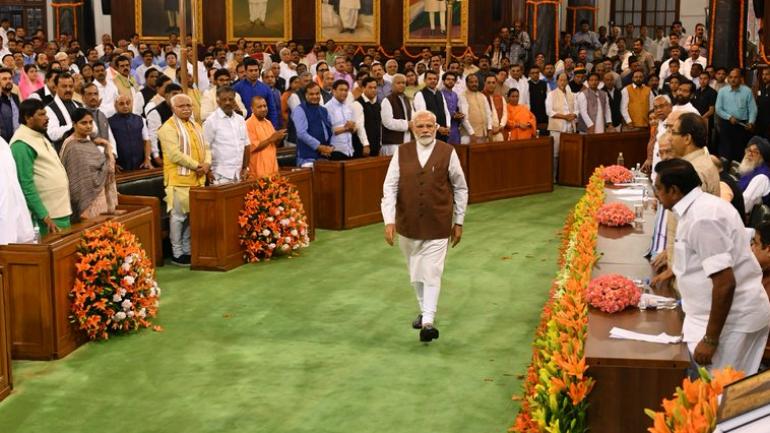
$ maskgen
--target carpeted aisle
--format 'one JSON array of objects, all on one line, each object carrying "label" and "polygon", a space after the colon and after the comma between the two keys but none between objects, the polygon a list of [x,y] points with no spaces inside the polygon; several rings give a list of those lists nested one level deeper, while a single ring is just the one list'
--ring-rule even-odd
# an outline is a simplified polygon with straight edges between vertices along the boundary
[{"label": "carpeted aisle", "polygon": [[88,344],[63,360],[53,362],[14,362],[15,391],[0,407],[0,433],[204,432],[327,432],[331,433],[504,432],[514,419],[516,406],[509,398],[521,387],[517,375],[523,373],[531,354],[530,342],[556,266],[557,232],[582,190],[557,188],[553,193],[470,206],[463,242],[449,254],[438,312],[439,341],[423,346],[409,324],[418,311],[399,249],[386,247],[379,224],[344,232],[318,231],[318,239],[300,257],[244,266],[227,273],[192,272],[167,265],[158,272],[163,293],[158,323],[166,329],[161,333],[146,330],[137,335]]}]

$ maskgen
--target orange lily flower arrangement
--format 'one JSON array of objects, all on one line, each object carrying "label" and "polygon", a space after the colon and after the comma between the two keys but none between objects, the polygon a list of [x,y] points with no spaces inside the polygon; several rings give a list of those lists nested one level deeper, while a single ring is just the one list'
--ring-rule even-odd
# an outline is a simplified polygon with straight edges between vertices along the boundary
[{"label": "orange lily flower arrangement", "polygon": [[646,408],[645,413],[653,419],[653,427],[648,428],[649,433],[676,433],[680,432],[695,433],[710,433],[715,429],[718,404],[718,397],[723,391],[725,386],[744,377],[744,373],[730,368],[715,370],[710,374],[705,368],[699,368],[699,378],[694,381],[688,378],[684,379],[682,386],[677,388],[673,399],[662,399],[663,412],[657,412]]},{"label": "orange lily flower arrangement", "polygon": [[244,207],[239,214],[240,238],[240,245],[245,248],[244,258],[245,262],[257,262],[263,260],[269,260],[274,254],[281,254],[291,256],[298,254],[298,250],[309,245],[309,236],[307,220],[304,208],[296,188],[285,177],[279,176],[259,178],[254,188],[246,194]]},{"label": "orange lily flower arrangement", "polygon": [[591,178],[584,194],[566,220],[562,234],[559,263],[560,269],[552,285],[549,298],[543,310],[540,323],[536,331],[532,358],[523,387],[525,392],[521,399],[521,407],[514,424],[508,431],[522,433],[560,432],[581,433],[587,431],[586,413],[587,407],[586,399],[594,384],[593,379],[585,375],[587,368],[584,349],[588,318],[588,306],[584,295],[590,281],[591,271],[597,259],[595,250],[598,228],[597,213],[603,202],[605,179],[602,167],[598,167]]},{"label": "orange lily flower arrangement", "polygon": [[108,339],[111,334],[123,334],[152,326],[151,319],[157,315],[158,301],[161,291],[155,279],[155,269],[135,235],[131,233],[119,222],[108,221],[98,227],[85,231],[77,252],[76,277],[74,286],[70,293],[72,300],[70,319],[92,339]]}]

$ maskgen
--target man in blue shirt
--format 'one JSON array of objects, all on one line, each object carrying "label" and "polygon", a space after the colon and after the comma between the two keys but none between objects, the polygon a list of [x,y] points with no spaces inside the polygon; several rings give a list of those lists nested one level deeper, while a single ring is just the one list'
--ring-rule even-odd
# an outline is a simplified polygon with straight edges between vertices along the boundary
[{"label": "man in blue shirt", "polygon": [[344,80],[338,80],[333,83],[333,98],[324,105],[329,115],[332,127],[332,135],[330,142],[334,149],[330,157],[333,160],[343,160],[350,159],[353,155],[354,151],[353,144],[353,134],[356,130],[356,123],[354,119],[354,114],[351,105],[346,102],[348,94],[349,84]]},{"label": "man in blue shirt", "polygon": [[312,167],[315,161],[320,157],[330,157],[335,148],[328,144],[333,134],[329,115],[325,107],[320,105],[321,99],[320,86],[315,82],[311,82],[306,88],[305,93],[306,101],[302,103],[292,111],[290,127],[295,129],[289,133],[297,134],[297,166],[304,167]]},{"label": "man in blue shirt", "polygon": [[741,161],[748,141],[752,137],[751,131],[757,119],[757,106],[750,88],[742,84],[742,78],[741,69],[735,68],[729,73],[727,81],[729,85],[722,88],[718,93],[716,103],[716,111],[718,124],[719,138],[718,155],[733,161]]},{"label": "man in blue shirt", "polygon": [[258,96],[262,97],[267,103],[268,112],[267,117],[274,126],[275,129],[280,129],[280,107],[277,106],[270,87],[258,80],[259,76],[259,65],[256,60],[246,57],[243,62],[246,69],[246,75],[244,80],[240,80],[232,87],[240,96],[247,110],[246,119],[251,115],[251,101],[253,97]]}]

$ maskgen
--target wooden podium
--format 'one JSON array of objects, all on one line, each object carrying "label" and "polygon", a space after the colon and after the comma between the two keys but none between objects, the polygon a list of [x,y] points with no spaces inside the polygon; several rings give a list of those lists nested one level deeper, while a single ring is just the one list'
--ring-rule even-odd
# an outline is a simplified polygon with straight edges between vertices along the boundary
[{"label": "wooden podium", "polygon": [[11,365],[10,324],[10,314],[8,293],[7,280],[5,277],[3,268],[0,266],[0,402],[10,394],[12,388]]},{"label": "wooden podium", "polygon": [[93,227],[107,220],[113,220],[123,223],[126,229],[136,235],[151,260],[155,263],[156,241],[159,235],[156,231],[155,217],[151,208],[130,206],[126,208],[119,207],[128,213],[111,217],[102,216],[76,225],[65,231],[45,236],[39,244],[12,244],[0,247],[0,261],[9,290],[10,332],[13,359],[49,360],[63,358],[87,340],[85,334],[79,331],[69,320],[71,301],[69,294],[74,284],[76,273],[76,250],[81,241],[83,230]]},{"label": "wooden podium", "polygon": [[549,192],[553,190],[552,174],[553,159],[552,155],[553,151],[552,140],[549,136],[530,140],[519,140],[499,142],[466,144],[454,146],[459,157],[469,188],[469,203],[477,203],[535,193]]},{"label": "wooden podium", "polygon": [[390,156],[381,156],[343,161],[316,160],[314,167],[318,224],[318,228],[338,230],[354,228],[382,221],[380,205],[383,185],[390,160]]},{"label": "wooden podium", "polygon": [[[195,270],[203,270],[226,271],[244,264],[244,251],[240,244],[240,227],[238,223],[239,215],[244,206],[245,195],[252,189],[255,182],[241,182],[233,184],[191,188],[190,193],[191,266]],[[311,169],[296,169],[292,171],[282,171],[281,175],[285,176],[297,189],[303,204],[308,220],[310,238],[314,240],[315,219],[313,175]]]},{"label": "wooden podium", "polygon": [[623,153],[625,167],[634,167],[637,163],[643,164],[646,159],[646,148],[649,138],[649,130],[645,129],[626,132],[614,132],[598,134],[572,134],[562,133],[560,139],[558,177],[558,183],[562,185],[582,187],[586,185],[595,168],[601,165],[606,166],[616,164],[619,153]]}]

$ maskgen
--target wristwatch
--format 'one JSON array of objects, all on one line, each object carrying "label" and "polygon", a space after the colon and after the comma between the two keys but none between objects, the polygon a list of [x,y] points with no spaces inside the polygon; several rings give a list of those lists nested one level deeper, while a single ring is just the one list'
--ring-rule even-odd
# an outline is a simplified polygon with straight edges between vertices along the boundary
[{"label": "wristwatch", "polygon": [[704,343],[713,347],[717,347],[719,343],[719,340],[710,338],[708,335],[704,335],[704,336],[701,341]]}]

